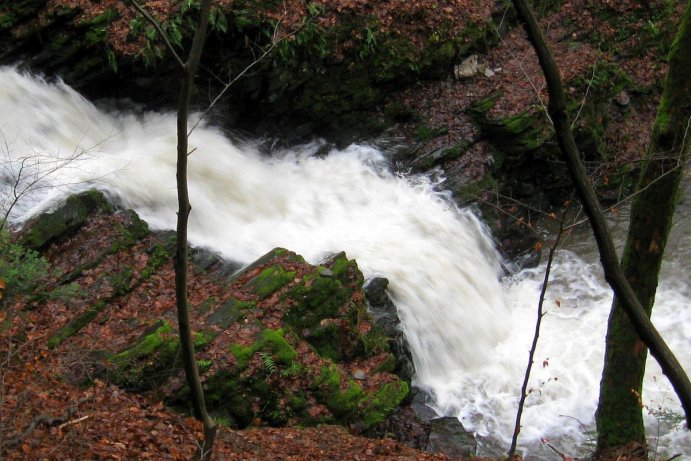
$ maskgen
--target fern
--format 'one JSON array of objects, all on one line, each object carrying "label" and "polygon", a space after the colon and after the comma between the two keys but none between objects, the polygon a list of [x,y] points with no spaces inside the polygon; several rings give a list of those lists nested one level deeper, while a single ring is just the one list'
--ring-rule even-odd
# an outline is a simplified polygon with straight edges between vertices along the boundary
[{"label": "fern", "polygon": [[269,373],[267,374],[272,374],[277,371],[277,366],[271,354],[264,352],[259,352],[259,354],[261,358],[264,365],[265,370]]},{"label": "fern", "polygon": [[280,375],[284,378],[288,378],[300,375],[302,373],[303,369],[301,365],[299,363],[293,362],[289,367],[281,371]]}]

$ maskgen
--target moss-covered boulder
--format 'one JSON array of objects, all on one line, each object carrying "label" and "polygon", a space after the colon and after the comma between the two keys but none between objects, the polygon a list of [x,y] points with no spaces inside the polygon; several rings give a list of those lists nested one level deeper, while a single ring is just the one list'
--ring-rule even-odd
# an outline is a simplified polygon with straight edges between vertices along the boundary
[{"label": "moss-covered boulder", "polygon": [[76,231],[83,225],[89,215],[98,209],[107,210],[110,206],[103,194],[97,191],[91,190],[75,195],[69,196],[65,202],[52,211],[39,215],[27,223],[20,239],[20,244],[33,249],[41,249],[60,238]]},{"label": "moss-covered boulder", "polygon": [[[218,419],[235,426],[259,425],[313,424],[326,422],[355,424],[363,430],[380,421],[404,399],[408,392],[408,384],[391,373],[396,363],[389,351],[388,336],[371,321],[364,302],[363,277],[355,262],[342,253],[332,255],[316,266],[306,263],[301,256],[277,247],[235,275],[230,282],[231,297],[224,301],[213,301],[219,306],[209,308],[207,299],[204,306],[206,324],[220,333],[210,349],[200,354],[202,363],[220,356],[226,361],[213,360],[204,376],[208,404]],[[183,402],[186,391],[184,385],[171,397],[172,401]]]}]

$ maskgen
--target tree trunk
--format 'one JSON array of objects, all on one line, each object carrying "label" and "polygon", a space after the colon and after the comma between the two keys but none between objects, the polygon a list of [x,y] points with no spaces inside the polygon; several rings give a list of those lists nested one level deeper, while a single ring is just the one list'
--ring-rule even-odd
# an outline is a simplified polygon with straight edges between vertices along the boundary
[{"label": "tree trunk", "polygon": [[691,382],[678,361],[655,328],[621,269],[611,236],[601,206],[589,181],[574,139],[566,109],[566,103],[561,78],[552,54],[532,12],[524,0],[512,0],[519,17],[523,23],[538,57],[545,76],[549,94],[549,111],[555,128],[556,138],[592,227],[606,279],[614,291],[637,333],[656,359],[682,402],[688,427],[691,418]]},{"label": "tree trunk", "polygon": [[204,442],[199,453],[199,459],[210,459],[216,432],[214,421],[207,412],[194,349],[194,341],[190,324],[187,296],[188,250],[187,229],[189,216],[191,209],[188,192],[187,175],[188,145],[188,122],[189,108],[194,85],[194,80],[203,49],[208,23],[211,0],[203,0],[201,6],[200,23],[196,31],[188,58],[182,69],[182,82],[178,104],[177,121],[177,170],[176,175],[179,206],[176,231],[177,241],[175,260],[176,301],[182,354],[187,381],[190,389],[195,416],[203,422]]},{"label": "tree trunk", "polygon": [[[652,311],[663,253],[671,227],[679,186],[689,151],[687,135],[691,113],[691,9],[688,6],[670,53],[670,65],[649,148],[638,186],[638,192],[632,203],[629,232],[622,260],[622,269],[648,316]],[[645,437],[641,407],[641,396],[647,350],[624,311],[619,298],[615,297],[608,326],[605,360],[596,419],[598,432],[598,453],[633,442],[645,445]]]}]

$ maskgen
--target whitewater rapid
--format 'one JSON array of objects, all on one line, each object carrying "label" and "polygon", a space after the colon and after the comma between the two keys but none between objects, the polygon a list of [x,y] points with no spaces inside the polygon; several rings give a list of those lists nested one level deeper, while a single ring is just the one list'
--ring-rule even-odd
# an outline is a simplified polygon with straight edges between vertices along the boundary
[{"label": "whitewater rapid", "polygon": [[[342,250],[357,261],[366,277],[386,276],[412,349],[417,373],[416,383],[435,394],[437,412],[459,417],[466,427],[476,432],[485,453],[502,453],[508,446],[544,268],[529,269],[504,279],[501,262],[485,225],[470,211],[457,208],[431,176],[398,176],[388,171],[386,155],[374,146],[358,145],[316,156],[322,146],[318,142],[265,156],[251,143],[235,143],[217,129],[202,125],[192,133],[189,172],[191,204],[190,243],[212,249],[229,259],[247,264],[277,245],[290,249],[315,263],[329,253]],[[174,229],[176,216],[175,165],[175,120],[173,114],[102,111],[61,82],[49,83],[4,67],[0,71],[0,151],[3,157],[2,196],[7,197],[18,171],[41,184],[17,203],[9,220],[19,226],[26,218],[55,204],[68,193],[94,187],[104,190],[125,206],[135,209],[154,229]],[[539,440],[549,437],[566,452],[588,441],[597,397],[610,295],[593,255],[582,256],[576,248],[558,253],[538,355],[520,441],[525,454],[549,460],[553,455]],[[691,319],[688,282],[684,276],[689,258],[678,258],[661,284],[653,318],[685,367],[691,369]],[[643,399],[652,406],[661,404],[669,417],[681,411],[669,384],[651,362]],[[649,432],[663,453],[691,452],[689,433],[663,426],[658,444],[658,417],[647,417]]]}]

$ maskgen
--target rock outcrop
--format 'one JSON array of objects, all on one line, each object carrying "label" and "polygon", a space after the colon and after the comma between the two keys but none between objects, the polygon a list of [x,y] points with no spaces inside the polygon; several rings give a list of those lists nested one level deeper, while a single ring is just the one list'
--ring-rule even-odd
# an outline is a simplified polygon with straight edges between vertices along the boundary
[{"label": "rock outcrop", "polygon": [[[277,247],[253,263],[230,275],[228,262],[198,250],[190,273],[189,294],[198,361],[211,413],[229,426],[269,425],[273,426],[339,423],[361,432],[385,419],[409,393],[409,383],[392,373],[396,365],[386,333],[374,323],[367,310],[362,277],[356,262],[342,253],[333,254],[317,265],[308,264],[300,255]],[[32,309],[48,309],[55,312],[52,334],[47,340],[50,347],[64,354],[63,379],[85,386],[97,379],[116,384],[126,390],[152,394],[174,406],[188,410],[188,391],[180,361],[171,259],[175,234],[153,232],[131,211],[118,210],[95,191],[68,198],[62,206],[31,221],[22,233],[24,242],[42,250],[55,270],[45,285],[45,295],[34,299]],[[75,286],[71,297],[52,299],[50,292],[68,284]]]}]

